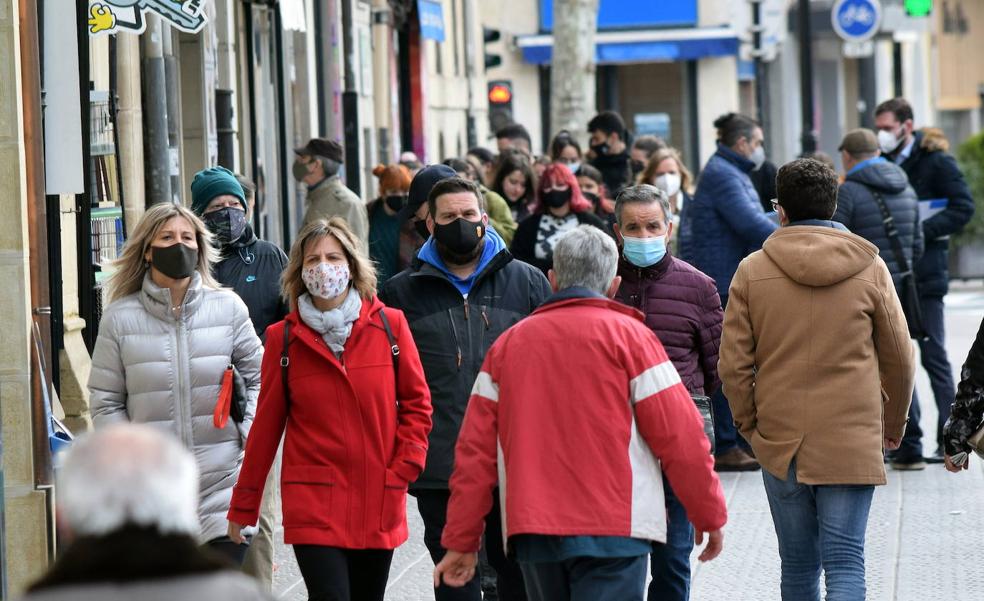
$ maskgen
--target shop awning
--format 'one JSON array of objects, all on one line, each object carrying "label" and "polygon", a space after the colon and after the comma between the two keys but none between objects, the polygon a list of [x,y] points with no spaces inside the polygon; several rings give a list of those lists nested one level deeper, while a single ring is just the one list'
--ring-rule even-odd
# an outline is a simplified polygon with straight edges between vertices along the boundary
[{"label": "shop awning", "polygon": [[[603,64],[654,62],[671,62],[719,56],[732,56],[738,54],[739,40],[736,32],[730,28],[699,28],[596,32],[596,63]],[[553,42],[553,34],[517,36],[516,43],[522,51],[524,60],[532,64],[550,64]]]}]

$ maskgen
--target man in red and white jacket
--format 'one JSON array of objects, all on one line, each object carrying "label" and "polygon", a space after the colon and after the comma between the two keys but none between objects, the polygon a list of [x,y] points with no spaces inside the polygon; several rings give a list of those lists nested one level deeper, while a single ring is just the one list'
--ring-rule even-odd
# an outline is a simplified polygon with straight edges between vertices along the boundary
[{"label": "man in red and white jacket", "polygon": [[621,281],[616,275],[618,252],[613,240],[596,228],[581,226],[565,235],[556,245],[550,280],[555,293],[541,308],[503,334],[490,350],[475,383],[456,448],[448,520],[441,543],[450,551],[435,569],[435,582],[459,587],[472,577],[492,491],[498,483],[503,506],[503,535],[521,564],[530,601],[571,598],[643,600],[648,555],[652,542],[665,542],[667,528],[661,475],[665,473],[697,531],[698,545],[710,534],[700,559],[707,562],[721,553],[727,510],[700,416],[661,344],[637,311],[610,300]]}]

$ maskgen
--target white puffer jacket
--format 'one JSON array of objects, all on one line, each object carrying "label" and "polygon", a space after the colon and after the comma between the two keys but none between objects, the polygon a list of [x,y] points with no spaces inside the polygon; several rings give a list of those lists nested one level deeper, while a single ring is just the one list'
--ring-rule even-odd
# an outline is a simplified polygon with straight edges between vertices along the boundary
[{"label": "white puffer jacket", "polygon": [[[94,423],[98,427],[125,420],[151,425],[176,435],[195,455],[200,473],[199,516],[202,528],[200,540],[204,542],[226,535],[227,526],[226,515],[242,461],[246,437],[253,419],[260,383],[260,370],[263,348],[250,321],[247,307],[233,291],[204,288],[196,272],[185,296],[179,319],[171,312],[170,289],[160,288],[146,275],[141,291],[114,302],[105,309],[92,358],[92,369],[88,384]],[[225,428],[217,429],[212,422],[224,372],[231,362],[246,381],[249,401],[244,422],[238,425],[230,418]]]}]

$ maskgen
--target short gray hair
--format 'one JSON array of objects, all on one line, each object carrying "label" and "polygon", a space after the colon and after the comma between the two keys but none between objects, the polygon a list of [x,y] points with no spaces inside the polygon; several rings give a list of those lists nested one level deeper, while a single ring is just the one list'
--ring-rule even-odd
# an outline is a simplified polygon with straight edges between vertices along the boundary
[{"label": "short gray hair", "polygon": [[73,536],[104,536],[127,526],[155,527],[162,534],[180,534],[197,537],[200,529],[197,509],[199,489],[198,468],[191,453],[173,437],[149,426],[121,422],[97,431],[76,441],[68,452],[58,476],[58,505]]},{"label": "short gray hair", "polygon": [[596,226],[582,225],[563,235],[557,243],[553,255],[553,269],[558,290],[562,290],[573,287],[584,287],[601,294],[606,294],[617,273],[618,259],[618,250],[613,239]]},{"label": "short gray hair", "polygon": [[616,199],[614,211],[617,223],[622,226],[622,213],[623,207],[627,204],[646,204],[659,203],[664,215],[664,223],[668,225],[671,220],[671,208],[667,194],[661,189],[649,184],[641,184],[624,188],[618,195]]}]

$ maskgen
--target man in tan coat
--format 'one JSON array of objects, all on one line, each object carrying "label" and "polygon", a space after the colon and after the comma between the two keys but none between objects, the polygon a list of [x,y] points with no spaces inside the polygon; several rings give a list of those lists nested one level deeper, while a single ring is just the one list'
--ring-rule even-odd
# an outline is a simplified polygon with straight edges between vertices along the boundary
[{"label": "man in tan coat", "polygon": [[762,249],[743,260],[731,284],[720,350],[719,373],[739,431],[750,443],[763,468],[763,476],[777,535],[782,566],[781,592],[784,601],[820,601],[820,569],[826,572],[827,599],[861,600],[865,599],[864,537],[874,486],[886,483],[882,449],[897,449],[904,430],[914,381],[914,358],[906,321],[889,272],[876,247],[830,219],[835,212],[838,183],[834,170],[812,159],[800,159],[784,165],[778,172],[776,205],[782,227],[768,238]]},{"label": "man in tan coat", "polygon": [[357,195],[346,187],[338,175],[343,159],[343,149],[339,143],[331,139],[313,138],[305,146],[295,149],[296,158],[292,169],[295,179],[307,185],[306,209],[303,220],[302,227],[317,219],[329,219],[334,216],[339,216],[346,220],[352,230],[363,244],[364,249],[368,249],[368,219],[366,205]]}]

